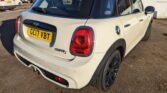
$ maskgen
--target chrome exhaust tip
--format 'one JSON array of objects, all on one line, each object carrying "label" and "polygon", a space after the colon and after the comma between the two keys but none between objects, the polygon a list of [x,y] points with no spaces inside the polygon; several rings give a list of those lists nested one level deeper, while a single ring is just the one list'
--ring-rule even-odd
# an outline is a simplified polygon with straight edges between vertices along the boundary
[{"label": "chrome exhaust tip", "polygon": [[32,68],[33,72],[35,72],[39,75],[41,75],[40,70],[39,72],[40,69],[34,65],[32,64],[31,64],[27,67]]}]

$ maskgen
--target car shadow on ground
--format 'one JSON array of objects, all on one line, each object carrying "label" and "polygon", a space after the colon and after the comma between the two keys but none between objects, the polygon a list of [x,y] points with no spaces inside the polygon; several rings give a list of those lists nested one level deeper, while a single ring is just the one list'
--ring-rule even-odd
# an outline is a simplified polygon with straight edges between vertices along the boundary
[{"label": "car shadow on ground", "polygon": [[2,44],[7,51],[12,55],[13,55],[13,39],[15,35],[16,31],[15,30],[15,20],[17,19],[9,19],[11,20],[2,21],[0,24],[0,36],[1,34],[0,39],[2,43]]}]

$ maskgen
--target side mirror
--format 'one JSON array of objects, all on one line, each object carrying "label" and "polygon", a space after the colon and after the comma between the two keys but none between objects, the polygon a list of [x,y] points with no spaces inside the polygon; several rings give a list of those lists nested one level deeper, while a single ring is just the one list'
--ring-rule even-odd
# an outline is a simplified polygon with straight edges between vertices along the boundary
[{"label": "side mirror", "polygon": [[148,6],[145,8],[145,12],[146,16],[148,14],[154,13],[155,12],[155,8],[152,6]]}]

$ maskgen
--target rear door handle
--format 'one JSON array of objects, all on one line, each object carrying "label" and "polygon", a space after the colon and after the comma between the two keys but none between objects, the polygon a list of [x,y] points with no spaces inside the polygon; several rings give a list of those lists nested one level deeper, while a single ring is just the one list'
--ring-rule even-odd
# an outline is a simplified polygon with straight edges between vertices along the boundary
[{"label": "rear door handle", "polygon": [[126,28],[128,27],[131,26],[131,24],[127,24],[123,26]]}]

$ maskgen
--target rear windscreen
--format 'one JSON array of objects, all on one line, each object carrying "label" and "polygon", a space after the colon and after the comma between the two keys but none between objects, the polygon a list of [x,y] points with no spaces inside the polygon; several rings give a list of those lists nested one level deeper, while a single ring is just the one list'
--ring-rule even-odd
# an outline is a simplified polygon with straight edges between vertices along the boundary
[{"label": "rear windscreen", "polygon": [[45,14],[58,16],[67,17],[82,18],[88,18],[90,16],[91,8],[92,8],[92,4],[93,0],[37,0],[33,6],[32,5],[32,10],[36,12]]}]

